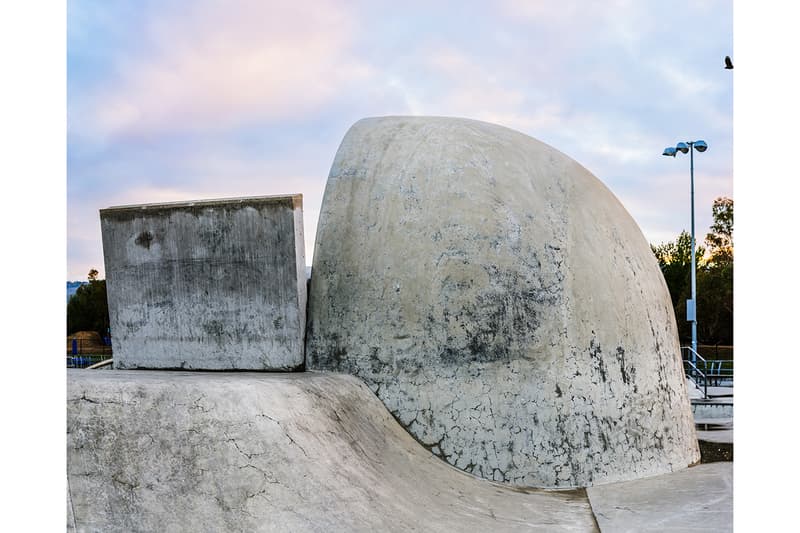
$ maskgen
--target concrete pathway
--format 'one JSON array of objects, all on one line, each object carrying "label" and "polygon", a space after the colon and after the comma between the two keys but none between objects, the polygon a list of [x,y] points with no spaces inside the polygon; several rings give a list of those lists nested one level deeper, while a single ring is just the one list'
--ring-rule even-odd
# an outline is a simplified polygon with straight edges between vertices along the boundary
[{"label": "concrete pathway", "polygon": [[719,462],[697,466],[667,475],[588,488],[587,493],[594,513],[602,533],[645,532],[724,532],[733,530],[733,501],[732,492],[733,462]]}]

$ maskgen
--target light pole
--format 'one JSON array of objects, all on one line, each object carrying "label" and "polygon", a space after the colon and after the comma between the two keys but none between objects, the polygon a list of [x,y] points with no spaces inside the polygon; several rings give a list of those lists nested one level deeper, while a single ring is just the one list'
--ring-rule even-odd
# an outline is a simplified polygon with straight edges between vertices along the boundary
[{"label": "light pole", "polygon": [[666,147],[662,155],[675,157],[678,151],[684,154],[690,152],[690,172],[691,194],[691,300],[687,300],[686,306],[687,310],[687,321],[692,321],[692,348],[693,352],[691,355],[692,363],[696,365],[697,343],[696,291],[696,268],[695,245],[695,230],[694,197],[693,154],[695,150],[702,153],[706,151],[708,147],[705,141],[701,140],[696,141],[682,142],[677,143],[675,147]]}]

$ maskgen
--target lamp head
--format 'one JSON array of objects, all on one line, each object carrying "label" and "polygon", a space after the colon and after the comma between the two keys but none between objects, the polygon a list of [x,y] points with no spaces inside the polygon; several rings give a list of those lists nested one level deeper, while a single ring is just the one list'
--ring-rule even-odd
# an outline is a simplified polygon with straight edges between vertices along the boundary
[{"label": "lamp head", "polygon": [[675,148],[676,150],[681,152],[684,154],[688,153],[689,149],[689,146],[684,142],[678,142]]},{"label": "lamp head", "polygon": [[708,147],[705,141],[701,140],[698,140],[693,143],[694,147],[697,151],[702,153],[702,152],[706,151]]},{"label": "lamp head", "polygon": [[666,148],[665,148],[662,154],[662,155],[675,157],[677,152],[675,147],[668,147]]}]

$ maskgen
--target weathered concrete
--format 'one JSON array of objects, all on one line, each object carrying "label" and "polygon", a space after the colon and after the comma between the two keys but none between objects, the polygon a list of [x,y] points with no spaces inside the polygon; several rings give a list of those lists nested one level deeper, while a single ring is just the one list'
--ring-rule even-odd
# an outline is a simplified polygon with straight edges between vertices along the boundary
[{"label": "weathered concrete", "polygon": [[732,489],[733,463],[718,463],[699,465],[676,473],[627,482],[588,488],[587,493],[602,533],[676,532],[725,532],[733,530],[733,493]]},{"label": "weathered concrete", "polygon": [[676,326],[668,291],[646,239],[614,195],[583,167],[557,150],[517,132],[494,125],[463,119],[391,117],[358,121],[346,135],[336,155],[327,184],[318,227],[310,288],[307,357],[308,367],[351,373],[362,377],[404,427],[433,452],[459,468],[485,478],[524,486],[578,487],[655,475],[686,467],[700,459],[682,368]]},{"label": "weathered concrete", "polygon": [[424,450],[401,428],[364,384],[352,376],[308,372],[287,374],[154,371],[99,371],[68,370],[67,432],[68,527],[78,531],[130,531],[191,532],[244,531],[544,531],[597,531],[584,489],[561,492],[516,489],[476,478],[453,468]]},{"label": "weathered concrete", "polygon": [[114,364],[116,368],[174,368],[199,369],[294,370],[304,364],[306,284],[301,195],[289,196],[244,198],[116,207],[100,211],[110,318],[114,345]]}]

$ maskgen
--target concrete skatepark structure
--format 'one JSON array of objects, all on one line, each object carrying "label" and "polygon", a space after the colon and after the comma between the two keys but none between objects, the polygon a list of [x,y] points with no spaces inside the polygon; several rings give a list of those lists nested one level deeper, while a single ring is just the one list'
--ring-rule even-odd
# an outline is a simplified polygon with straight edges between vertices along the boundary
[{"label": "concrete skatepark structure", "polygon": [[306,278],[301,195],[294,195],[123,206],[100,210],[111,329],[114,335],[114,363],[116,368],[169,368],[223,370],[295,370],[303,366],[306,311]]},{"label": "concrete skatepark structure", "polygon": [[310,289],[307,352],[307,368],[351,373],[362,378],[406,429],[431,451],[453,465],[481,477],[516,485],[554,488],[581,487],[660,474],[700,461],[682,367],[677,332],[668,290],[645,237],[614,195],[583,167],[560,152],[525,135],[499,126],[463,119],[417,117],[392,117],[359,121],[347,132],[333,163],[320,214]]},{"label": "concrete skatepark structure", "polygon": [[193,531],[443,531],[495,530],[512,531],[591,531],[595,523],[584,492],[525,491],[483,481],[456,470],[424,450],[403,430],[362,382],[351,376],[312,372],[275,374],[132,371],[70,371],[68,390],[68,451],[70,499],[67,506],[78,531]]},{"label": "concrete skatepark structure", "polygon": [[[127,355],[109,371],[69,370],[67,408],[68,530],[81,531],[410,531],[594,531],[632,522],[619,505],[629,497],[624,480],[638,479],[636,491],[653,499],[664,496],[660,475],[698,462],[699,454],[679,358],[675,324],[663,281],[641,233],[610,192],[578,164],[546,145],[506,128],[463,119],[389,118],[360,121],[348,132],[335,158],[323,203],[309,295],[305,372],[264,373],[281,369],[278,358],[252,372],[179,372],[174,362],[199,353],[184,369],[248,369],[254,358],[208,349],[214,337],[193,336],[183,345],[178,321],[158,351],[159,337],[130,335]],[[173,312],[201,323],[220,310],[239,309],[248,295],[300,295],[302,219],[292,206],[290,220],[270,206],[265,214],[249,214],[246,232],[230,221],[241,211],[232,200],[218,201],[202,221],[179,212],[203,202],[184,202],[171,213],[154,204],[102,211],[110,308],[126,301],[153,311],[174,297]],[[142,233],[174,255],[153,258],[150,269],[171,265],[173,278],[186,281],[226,263],[226,254],[192,256],[192,231],[214,231],[221,250],[232,234],[240,235],[237,267],[258,271],[241,282],[256,284],[244,291],[223,283],[206,310],[185,308],[187,286],[178,290],[142,275]],[[729,468],[708,473],[692,467],[685,478],[701,482],[670,500],[680,509],[718,496],[720,488],[703,480],[730,478]],[[276,278],[245,265],[265,250],[276,250]],[[641,518],[666,527],[681,523],[676,508],[660,515],[650,507]],[[250,315],[232,312],[222,331],[244,327]],[[272,349],[285,350],[271,329],[257,320]],[[113,290],[113,272],[127,274],[126,291]],[[132,295],[135,280],[151,283],[149,296]],[[233,353],[247,354],[253,343],[232,343]],[[295,322],[286,331],[303,332],[303,324]],[[159,354],[143,363],[141,352]],[[122,217],[109,228],[110,214]]]}]

